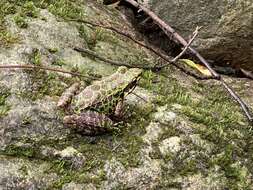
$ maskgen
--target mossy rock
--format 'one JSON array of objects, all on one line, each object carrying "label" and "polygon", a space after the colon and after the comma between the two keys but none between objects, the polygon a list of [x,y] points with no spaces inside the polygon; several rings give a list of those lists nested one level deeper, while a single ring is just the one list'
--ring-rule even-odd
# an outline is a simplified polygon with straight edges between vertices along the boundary
[{"label": "mossy rock", "polygon": [[[131,33],[135,32],[117,10],[92,0],[79,1],[61,0],[40,1],[36,0],[30,1],[22,0],[18,1],[0,1],[0,59],[1,65],[8,64],[30,64],[68,70],[73,72],[77,71],[90,78],[80,77],[74,77],[66,74],[37,70],[0,70],[0,169],[0,184],[13,189],[23,188],[52,189],[84,188],[99,189],[182,189],[186,188],[193,189],[197,187],[205,189],[248,189],[252,186],[251,175],[253,167],[252,152],[252,132],[249,124],[238,106],[232,101],[218,82],[208,81],[198,81],[184,74],[170,66],[156,73],[148,70],[144,71],[142,77],[133,93],[126,96],[126,111],[117,131],[99,136],[84,136],[63,125],[62,120],[65,113],[56,106],[62,92],[73,83],[78,81],[88,85],[96,78],[109,75],[115,71],[116,67],[105,63],[92,56],[78,53],[74,48],[87,48],[108,59],[140,66],[156,64],[157,57],[150,52],[124,37],[111,31],[94,27],[79,20],[85,20],[112,26],[116,28],[122,28]],[[251,88],[247,91],[243,90],[242,85],[253,86],[252,82],[242,78],[238,83],[233,79],[225,78],[253,107]],[[172,137],[181,139],[176,151],[165,150]],[[28,27],[19,27],[14,17],[21,14]]]}]

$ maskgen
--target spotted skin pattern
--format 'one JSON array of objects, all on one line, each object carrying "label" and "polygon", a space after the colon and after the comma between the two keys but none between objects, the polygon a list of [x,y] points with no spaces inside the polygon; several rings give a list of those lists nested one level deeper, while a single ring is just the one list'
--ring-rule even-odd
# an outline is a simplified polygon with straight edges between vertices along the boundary
[{"label": "spotted skin pattern", "polygon": [[[113,74],[107,77],[102,78],[100,81],[95,81],[92,85],[88,86],[82,91],[78,94],[74,96],[71,105],[71,110],[74,110],[74,114],[65,116],[63,121],[66,125],[76,129],[84,134],[89,135],[95,135],[103,133],[112,130],[114,125],[113,117],[118,114],[114,112],[120,112],[119,105],[122,105],[123,100],[125,95],[131,92],[135,87],[137,83],[141,76],[142,70],[137,68],[133,68],[119,67],[117,71]],[[70,93],[67,93],[69,97],[70,97]],[[70,92],[74,93],[73,90]]]}]

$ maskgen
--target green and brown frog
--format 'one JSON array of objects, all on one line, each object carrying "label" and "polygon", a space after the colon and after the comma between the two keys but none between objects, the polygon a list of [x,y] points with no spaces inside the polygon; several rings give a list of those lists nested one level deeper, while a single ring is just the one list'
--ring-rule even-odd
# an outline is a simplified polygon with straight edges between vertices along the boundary
[{"label": "green and brown frog", "polygon": [[113,74],[93,83],[80,92],[76,94],[79,88],[79,84],[75,84],[70,87],[62,96],[62,97],[58,103],[58,107],[62,107],[66,106],[66,103],[71,101],[71,109],[73,114],[64,116],[63,123],[66,125],[74,128],[86,135],[95,135],[110,131],[115,128],[115,118],[119,118],[122,112],[124,97],[132,91],[135,87],[141,76],[142,70],[137,68],[119,67],[117,71]]}]

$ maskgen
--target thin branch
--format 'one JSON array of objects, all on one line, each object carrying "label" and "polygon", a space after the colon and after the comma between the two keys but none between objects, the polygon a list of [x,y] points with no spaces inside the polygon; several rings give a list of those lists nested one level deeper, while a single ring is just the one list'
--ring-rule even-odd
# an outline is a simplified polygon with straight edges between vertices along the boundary
[{"label": "thin branch", "polygon": [[[237,102],[241,102],[242,101],[236,92],[233,91],[223,79],[220,80],[223,85],[225,88]],[[253,118],[250,112],[250,110],[248,106],[244,103],[242,104],[241,105],[241,106],[246,115],[249,120],[249,121],[253,123]]]},{"label": "thin branch", "polygon": [[85,53],[95,57],[96,58],[104,62],[108,63],[112,65],[121,66],[125,66],[130,68],[134,67],[135,68],[150,69],[154,68],[152,67],[154,66],[143,66],[135,65],[131,65],[127,63],[120,62],[111,60],[103,57],[99,55],[95,52],[94,51],[83,48],[75,47],[74,50],[79,52],[81,53]]},{"label": "thin branch", "polygon": [[94,80],[94,78],[86,76],[76,72],[72,72],[60,69],[52,68],[43,66],[39,66],[24,64],[22,65],[0,65],[0,69],[14,69],[18,68],[25,69],[38,69],[51,71],[58,72],[62,73],[69,74],[76,76],[83,77]]},{"label": "thin branch", "polygon": [[146,48],[147,49],[151,51],[157,55],[161,57],[162,57],[160,52],[154,48],[150,46],[149,46],[142,42],[136,39],[130,34],[126,32],[123,32],[123,31],[113,27],[95,23],[81,19],[68,19],[69,21],[73,21],[82,23],[90,25],[94,27],[98,27],[106,29],[117,33],[128,38],[141,46]]},{"label": "thin branch", "polygon": [[[188,47],[192,54],[196,56],[208,69],[215,78],[217,80],[221,81],[222,84],[225,88],[230,94],[240,105],[245,114],[250,122],[253,123],[253,118],[249,110],[250,110],[248,106],[246,104],[234,91],[222,78],[217,72],[213,70],[209,63],[194,49],[192,47]],[[171,34],[173,36],[174,40],[179,42],[184,46],[186,47],[188,43],[187,42],[184,38],[180,35],[170,26],[161,19],[153,12],[144,6],[133,0],[124,0],[132,5],[137,8],[144,11],[147,15],[151,17],[156,24],[161,28],[168,37],[170,37]]]},{"label": "thin branch", "polygon": [[[161,19],[153,12],[144,6],[137,2],[133,0],[124,0],[132,5],[137,8],[144,11],[147,15],[151,17],[156,24],[161,28],[168,37],[171,37],[171,34],[175,40],[176,41],[180,42],[183,46],[187,46],[187,41],[181,36],[170,26]],[[205,65],[209,70],[212,74],[214,76],[218,78],[220,77],[220,75],[214,71],[207,61],[194,49],[190,47],[189,46],[189,50]]]},{"label": "thin branch", "polygon": [[253,79],[253,73],[244,69],[241,68],[240,70],[244,76],[250,79]]},{"label": "thin branch", "polygon": [[134,92],[131,92],[131,94],[135,95],[137,97],[142,100],[146,103],[148,103],[148,101],[139,95]]},{"label": "thin branch", "polygon": [[[136,39],[130,34],[117,29],[111,26],[108,26],[95,23],[81,19],[68,19],[68,21],[73,21],[82,23],[90,25],[94,27],[100,27],[117,33],[120,35],[124,36],[141,46],[149,50],[168,63],[167,65],[171,64],[186,74],[191,76],[195,78],[201,80],[205,80],[212,79],[215,77],[211,77],[201,76],[194,73],[177,64],[175,63],[177,62],[172,62],[172,57],[170,57],[161,52],[155,48],[149,45],[147,45],[141,41],[140,41]],[[149,67],[141,68],[146,69],[157,70],[162,69],[158,66],[156,67]],[[130,67],[134,67],[132,66],[127,64],[127,65],[124,66]],[[115,64],[111,62],[111,64],[118,65],[118,63]],[[120,63],[121,67],[122,66],[125,64]],[[87,51],[86,53],[88,53]]]},{"label": "thin branch", "polygon": [[173,60],[172,59],[170,63],[167,63],[159,67],[160,68],[166,67],[167,66],[172,63],[176,63],[180,57],[184,55],[187,50],[193,42],[197,35],[198,35],[199,27],[197,27],[193,33],[193,36],[192,37],[184,48],[181,52],[182,53],[178,54]]}]

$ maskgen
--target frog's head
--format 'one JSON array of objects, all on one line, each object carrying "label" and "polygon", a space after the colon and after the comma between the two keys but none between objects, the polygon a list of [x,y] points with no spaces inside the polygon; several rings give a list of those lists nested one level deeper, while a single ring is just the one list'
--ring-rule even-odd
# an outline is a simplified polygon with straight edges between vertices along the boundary
[{"label": "frog's head", "polygon": [[121,79],[120,80],[122,81],[124,88],[123,86],[124,90],[125,91],[129,91],[136,86],[136,84],[139,80],[141,76],[143,70],[138,68],[132,68],[128,69],[127,67],[122,66],[120,67],[119,67],[117,71],[120,75]]}]

